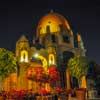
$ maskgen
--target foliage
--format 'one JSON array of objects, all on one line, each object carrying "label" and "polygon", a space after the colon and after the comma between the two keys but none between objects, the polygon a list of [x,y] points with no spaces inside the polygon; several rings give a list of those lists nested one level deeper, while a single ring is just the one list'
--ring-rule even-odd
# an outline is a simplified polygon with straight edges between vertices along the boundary
[{"label": "foliage", "polygon": [[45,89],[42,89],[38,91],[39,96],[40,95],[44,95],[49,94],[49,91]]},{"label": "foliage", "polygon": [[87,77],[91,86],[91,88],[97,88],[97,90],[99,90],[100,82],[99,73],[98,73],[99,71],[99,67],[96,63],[96,62],[92,60],[92,61],[89,62],[89,66],[88,73]]},{"label": "foliage", "polygon": [[97,66],[95,61],[90,61],[89,64],[88,73],[87,77],[90,79],[95,79],[97,75],[96,74],[96,66]]},{"label": "foliage", "polygon": [[51,66],[48,70],[48,74],[50,82],[53,83],[60,80],[60,76],[59,73],[55,67]]},{"label": "foliage", "polygon": [[37,68],[32,68],[28,70],[27,77],[29,79],[35,81],[42,81],[43,79],[43,67],[35,67]]},{"label": "foliage", "polygon": [[59,74],[55,67],[51,67],[48,69],[48,73],[45,72],[43,68],[44,67],[35,67],[37,68],[33,68],[29,69],[29,70],[27,74],[27,78],[31,80],[44,82],[48,82],[53,83],[59,80],[60,78]]},{"label": "foliage", "polygon": [[68,68],[70,72],[70,73],[72,76],[77,78],[78,80],[79,81],[82,76],[87,75],[88,69],[88,59],[86,57],[82,56],[75,56],[75,57],[70,59],[68,63]]},{"label": "foliage", "polygon": [[0,48],[0,77],[3,78],[7,77],[8,75],[12,73],[17,72],[16,61],[17,63],[17,61],[13,53],[10,51],[3,48]]}]

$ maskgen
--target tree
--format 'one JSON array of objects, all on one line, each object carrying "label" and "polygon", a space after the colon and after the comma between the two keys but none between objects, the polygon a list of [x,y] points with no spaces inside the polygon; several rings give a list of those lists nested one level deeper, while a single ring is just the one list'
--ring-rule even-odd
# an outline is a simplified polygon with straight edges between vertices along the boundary
[{"label": "tree", "polygon": [[3,79],[13,73],[17,72],[17,68],[16,63],[17,62],[16,58],[12,52],[3,48],[0,48],[0,78],[2,83]]},{"label": "tree", "polygon": [[100,72],[98,64],[94,61],[93,60],[89,62],[89,66],[88,73],[87,77],[89,81],[89,84],[87,84],[91,87],[89,88],[97,88],[98,90],[99,86],[100,85],[97,85],[99,81],[100,84],[98,77],[100,75],[99,72]]},{"label": "tree", "polygon": [[88,69],[88,59],[86,57],[82,56],[76,56],[72,58],[68,61],[68,69],[70,73],[72,76],[77,78],[78,80],[79,86],[80,84],[80,82],[82,81],[80,81],[82,77],[82,76],[87,75]]},{"label": "tree", "polygon": [[95,79],[96,75],[96,67],[97,65],[95,61],[90,61],[89,64],[88,73],[87,77],[90,78]]}]

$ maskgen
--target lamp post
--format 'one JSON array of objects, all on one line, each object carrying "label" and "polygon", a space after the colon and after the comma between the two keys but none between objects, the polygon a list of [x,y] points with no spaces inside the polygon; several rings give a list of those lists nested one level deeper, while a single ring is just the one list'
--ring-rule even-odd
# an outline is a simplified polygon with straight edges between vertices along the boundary
[{"label": "lamp post", "polygon": [[[33,55],[35,56],[34,57],[41,60],[42,62],[45,73],[47,73],[47,62],[46,58],[42,56],[37,53]],[[41,94],[42,100],[43,100],[43,94]]]},{"label": "lamp post", "polygon": [[38,59],[40,59],[43,65],[43,68],[46,75],[47,75],[48,71],[48,66],[47,59],[43,56],[38,53],[35,53],[33,56]]},{"label": "lamp post", "polygon": [[41,55],[40,56],[37,52],[36,54],[35,52],[34,57],[41,60],[43,65],[44,70],[47,72],[47,61],[45,57]]},{"label": "lamp post", "polygon": [[[45,78],[48,79],[49,82],[49,84],[47,83],[45,84],[45,88],[46,90],[51,90],[50,85],[52,83],[54,85],[58,79],[59,80],[59,73],[57,72],[55,63],[52,64],[50,64],[50,68],[48,69],[48,63],[47,63],[47,59],[43,56],[42,55],[39,55],[39,53],[35,53],[33,56],[38,59],[40,59],[42,61],[42,64],[43,64],[43,69],[44,69],[44,75],[46,75],[46,77]],[[50,57],[52,57],[52,55]],[[47,78],[47,77],[49,77]],[[50,59],[51,60],[51,59]],[[43,77],[44,78],[44,77]],[[44,80],[45,80],[45,79]]]}]

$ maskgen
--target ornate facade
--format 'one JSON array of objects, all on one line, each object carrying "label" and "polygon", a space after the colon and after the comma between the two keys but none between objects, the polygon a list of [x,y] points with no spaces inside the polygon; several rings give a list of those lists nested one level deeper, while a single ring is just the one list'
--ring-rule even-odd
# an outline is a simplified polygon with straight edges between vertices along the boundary
[{"label": "ornate facade", "polygon": [[[68,75],[66,75],[67,65],[68,60],[72,57],[76,55],[81,55],[85,56],[85,51],[82,40],[80,35],[78,34],[75,35],[72,31],[68,22],[62,15],[55,13],[52,12],[42,17],[39,22],[36,31],[36,36],[33,41],[33,44],[30,44],[28,40],[24,35],[17,41],[16,46],[16,51],[15,51],[18,62],[19,74],[17,82],[18,81],[17,87],[20,89],[30,89],[36,85],[36,83],[32,82],[26,78],[27,76],[27,71],[30,67],[36,67],[41,66],[46,70],[52,66],[54,66],[58,69],[61,78],[59,84],[62,87],[67,87],[68,85]],[[35,60],[36,57],[38,57],[38,60]],[[74,37],[76,36],[77,38]]]}]

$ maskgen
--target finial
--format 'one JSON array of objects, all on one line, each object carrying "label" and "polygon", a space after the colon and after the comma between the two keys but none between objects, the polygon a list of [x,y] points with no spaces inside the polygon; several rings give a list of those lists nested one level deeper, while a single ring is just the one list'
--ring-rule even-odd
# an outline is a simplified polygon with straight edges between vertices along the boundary
[{"label": "finial", "polygon": [[81,37],[79,33],[77,33],[77,40],[80,44],[81,38]]},{"label": "finial", "polygon": [[79,45],[79,47],[82,49],[84,49],[84,46],[83,41],[81,36],[78,32],[77,37],[77,38]]}]

